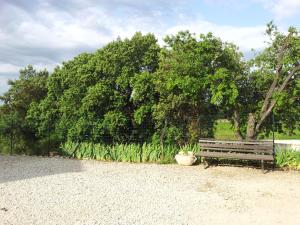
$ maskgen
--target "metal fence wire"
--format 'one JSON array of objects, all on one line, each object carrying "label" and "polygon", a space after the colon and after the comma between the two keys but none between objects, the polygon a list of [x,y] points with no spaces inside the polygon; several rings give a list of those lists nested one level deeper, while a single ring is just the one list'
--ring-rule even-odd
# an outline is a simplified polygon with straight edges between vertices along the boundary
[{"label": "metal fence wire", "polygon": [[[92,123],[86,133],[82,133],[76,137],[72,137],[66,132],[62,135],[58,136],[54,130],[48,129],[44,133],[37,135],[23,127],[15,121],[13,116],[4,124],[0,124],[0,152],[12,154],[29,154],[48,155],[50,151],[57,150],[61,144],[70,139],[76,142],[89,142],[94,144],[99,143],[135,143],[152,142],[156,134],[157,143],[162,144],[161,139],[169,142],[173,140],[175,144],[195,143],[202,138],[213,138],[223,140],[236,140],[235,128],[231,116],[225,114],[218,113],[214,114],[203,114],[180,119],[170,119],[166,125],[161,127],[155,127],[153,120],[144,121],[144,123],[135,128],[131,123],[129,128],[125,129],[128,135],[122,134],[125,138],[119,140],[114,136],[110,134],[99,134],[101,131],[96,123]],[[266,120],[263,128],[257,137],[258,139],[273,140],[276,138],[276,134],[282,132],[288,132],[278,120],[276,123],[276,115],[273,114]],[[244,122],[241,128],[241,133],[245,134],[247,128]],[[246,118],[246,114],[240,117]],[[299,130],[299,125],[295,128]]]}]

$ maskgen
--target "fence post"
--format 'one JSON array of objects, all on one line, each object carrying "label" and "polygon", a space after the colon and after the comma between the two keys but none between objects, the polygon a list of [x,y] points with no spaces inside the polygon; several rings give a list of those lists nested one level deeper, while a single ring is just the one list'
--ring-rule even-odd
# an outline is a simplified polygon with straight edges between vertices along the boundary
[{"label": "fence post", "polygon": [[47,133],[48,135],[48,147],[47,149],[48,153],[48,157],[50,153],[50,132],[49,123],[48,125]]},{"label": "fence post", "polygon": [[10,155],[12,155],[13,149],[13,129],[14,123],[12,115],[11,118],[11,125],[10,140]]},{"label": "fence post", "polygon": [[95,136],[94,138],[95,133],[94,128],[95,124],[94,126],[94,119],[92,122],[92,147],[91,158],[94,159],[94,142]]},{"label": "fence post", "polygon": [[275,121],[274,114],[274,110],[272,110],[272,137],[273,141],[272,139],[273,143],[273,155],[275,152],[275,140],[274,129]]},{"label": "fence post", "polygon": [[140,152],[140,162],[144,161],[143,160],[143,145],[139,146],[141,147]]}]

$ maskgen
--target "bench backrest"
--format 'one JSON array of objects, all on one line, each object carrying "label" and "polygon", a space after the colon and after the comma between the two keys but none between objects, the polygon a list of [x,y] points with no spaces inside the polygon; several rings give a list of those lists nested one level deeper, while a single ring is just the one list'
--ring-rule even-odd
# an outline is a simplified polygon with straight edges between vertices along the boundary
[{"label": "bench backrest", "polygon": [[269,155],[273,155],[274,153],[274,149],[273,142],[271,141],[226,141],[214,140],[210,140],[204,139],[206,140],[199,140],[200,149],[203,151],[207,151],[226,152],[247,153],[251,153]]}]

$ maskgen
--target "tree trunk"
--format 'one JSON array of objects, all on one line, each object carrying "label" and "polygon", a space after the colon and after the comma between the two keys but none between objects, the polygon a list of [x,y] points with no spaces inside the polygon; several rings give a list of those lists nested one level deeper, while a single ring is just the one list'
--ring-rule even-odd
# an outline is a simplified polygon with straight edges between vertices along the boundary
[{"label": "tree trunk", "polygon": [[167,120],[165,120],[163,129],[162,129],[160,137],[160,144],[162,148],[163,146],[164,140],[166,128],[167,128]]},{"label": "tree trunk", "polygon": [[240,128],[240,113],[236,110],[235,109],[233,118],[234,124],[236,138],[239,140],[242,140],[243,139]]},{"label": "tree trunk", "polygon": [[246,139],[249,140],[255,140],[257,135],[255,128],[255,124],[256,124],[255,118],[253,113],[249,113],[248,116],[247,130]]},{"label": "tree trunk", "polygon": [[199,123],[199,119],[196,119],[192,118],[189,122],[188,126],[189,140],[187,140],[191,143],[197,143],[198,140],[201,135],[200,136],[200,131],[199,127],[200,127]]}]

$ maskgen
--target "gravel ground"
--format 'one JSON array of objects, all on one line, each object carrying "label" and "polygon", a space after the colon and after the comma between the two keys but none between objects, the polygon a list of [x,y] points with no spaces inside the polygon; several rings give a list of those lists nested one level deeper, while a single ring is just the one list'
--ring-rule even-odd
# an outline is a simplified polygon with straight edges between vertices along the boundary
[{"label": "gravel ground", "polygon": [[205,169],[201,166],[185,167],[174,165],[135,164],[121,163],[111,163],[92,161],[84,161],[56,158],[50,158],[19,156],[0,156],[0,224],[39,224],[43,225],[52,224],[139,224],[167,225],[176,224],[203,224],[207,225],[230,224],[260,224],[273,225],[277,224],[292,225],[300,224],[300,172],[291,172],[275,171],[264,174],[258,169],[221,166]]}]

